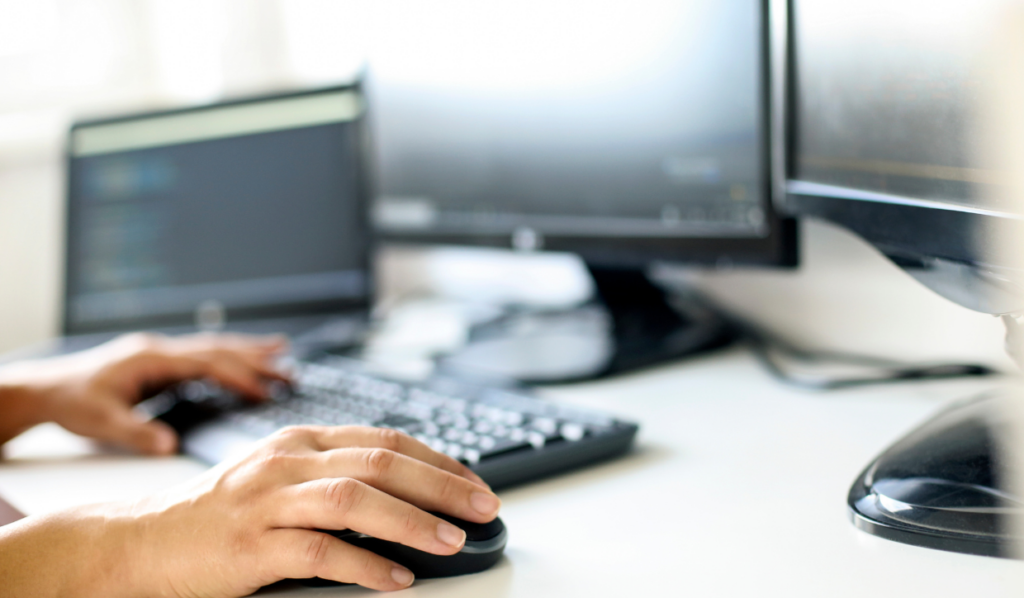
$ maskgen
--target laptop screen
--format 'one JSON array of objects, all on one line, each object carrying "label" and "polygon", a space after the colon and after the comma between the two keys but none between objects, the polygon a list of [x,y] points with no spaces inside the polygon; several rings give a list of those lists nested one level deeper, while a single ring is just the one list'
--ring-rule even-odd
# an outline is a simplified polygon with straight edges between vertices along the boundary
[{"label": "laptop screen", "polygon": [[192,323],[204,310],[229,314],[229,318],[300,315],[366,304],[368,296],[367,237],[364,221],[361,124],[363,101],[356,88],[346,87],[75,125],[71,131],[68,193],[65,334]]}]

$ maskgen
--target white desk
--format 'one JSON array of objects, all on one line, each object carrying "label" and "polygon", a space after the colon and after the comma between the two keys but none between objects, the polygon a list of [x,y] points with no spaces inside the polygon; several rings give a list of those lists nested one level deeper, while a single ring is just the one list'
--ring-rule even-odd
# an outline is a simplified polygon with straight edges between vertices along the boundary
[{"label": "white desk", "polygon": [[[511,534],[506,558],[495,568],[482,574],[446,580],[423,580],[400,595],[461,597],[498,596],[739,596],[836,597],[895,596],[906,597],[1021,596],[1024,589],[1024,563],[921,549],[879,539],[856,530],[847,520],[845,498],[851,482],[874,455],[945,402],[988,387],[990,383],[969,382],[914,384],[820,394],[795,391],[775,383],[742,350],[735,350],[609,381],[554,388],[550,396],[615,412],[642,423],[637,452],[626,458],[503,493],[503,517]],[[202,466],[185,458],[151,459],[118,455],[90,455],[64,434],[43,427],[10,446],[11,459],[0,467],[0,494],[28,514],[80,503],[134,496],[174,484],[202,470]],[[360,588],[269,590],[267,595],[358,596],[374,594]]]}]

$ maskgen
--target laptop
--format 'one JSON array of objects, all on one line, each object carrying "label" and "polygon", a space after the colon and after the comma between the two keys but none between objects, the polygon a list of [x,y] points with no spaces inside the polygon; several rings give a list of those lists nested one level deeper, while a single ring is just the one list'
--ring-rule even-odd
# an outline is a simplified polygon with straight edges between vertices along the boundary
[{"label": "laptop", "polygon": [[47,352],[62,353],[88,348],[127,331],[148,330],[174,334],[200,330],[223,330],[257,334],[284,333],[303,346],[342,347],[356,343],[365,331],[371,292],[366,204],[364,99],[358,84],[292,93],[267,95],[186,108],[74,123],[67,142],[66,250],[61,337]]}]

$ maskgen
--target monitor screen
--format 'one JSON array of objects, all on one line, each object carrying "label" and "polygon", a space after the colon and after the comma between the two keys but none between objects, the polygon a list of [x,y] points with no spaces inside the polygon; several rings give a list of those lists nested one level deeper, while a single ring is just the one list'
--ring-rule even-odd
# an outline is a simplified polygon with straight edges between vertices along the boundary
[{"label": "monitor screen", "polygon": [[793,37],[795,78],[793,178],[807,182],[844,187],[865,192],[865,198],[877,194],[939,202],[952,206],[1013,211],[1012,205],[1002,205],[993,189],[1000,177],[978,149],[986,56],[1005,1],[997,0],[934,3],[927,0],[900,1],[866,0],[854,3],[838,3],[827,0],[796,0],[793,4]]},{"label": "monitor screen", "polygon": [[1006,191],[1006,165],[986,148],[986,131],[992,133],[990,95],[993,90],[990,70],[998,58],[996,40],[1008,4],[1000,0],[953,2],[863,0],[855,3],[838,3],[827,0],[795,0],[790,3],[789,109],[789,176],[785,204],[791,215],[823,218],[851,229],[933,290],[962,305],[990,314],[1020,310],[1024,267],[1016,254],[997,251],[997,239],[1019,239],[1021,216],[1018,200]]},{"label": "monitor screen", "polygon": [[288,315],[309,307],[364,302],[368,294],[367,255],[361,191],[359,122],[363,101],[354,87],[214,105],[195,109],[75,125],[70,136],[66,333],[191,322],[197,309],[212,304],[232,314],[261,313]]},{"label": "monitor screen", "polygon": [[[573,0],[471,2],[446,0],[427,3],[407,3],[372,44],[368,84],[377,182],[372,222],[390,238],[478,242],[549,248],[568,238],[579,242],[558,245],[572,251],[616,240],[612,251],[627,247],[655,249],[653,255],[685,259],[693,246],[684,241],[767,239],[775,228],[769,198],[767,154],[764,7],[758,0],[684,0],[601,3]],[[720,243],[709,255],[728,248]]]}]

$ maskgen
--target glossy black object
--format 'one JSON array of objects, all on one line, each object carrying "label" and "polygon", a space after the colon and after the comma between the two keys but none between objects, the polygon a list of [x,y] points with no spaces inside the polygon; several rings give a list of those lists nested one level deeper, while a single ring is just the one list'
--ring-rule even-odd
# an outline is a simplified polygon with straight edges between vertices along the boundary
[{"label": "glossy black object", "polygon": [[850,490],[848,501],[852,521],[860,529],[881,537],[908,544],[949,551],[988,556],[1010,557],[1010,547],[1018,540],[1013,537],[1008,522],[1011,514],[1019,514],[1024,504],[1020,497],[1011,495],[1003,481],[1003,459],[1000,454],[999,441],[1005,430],[995,396],[988,396],[956,404],[923,424],[885,451],[861,475]]},{"label": "glossy black object", "polygon": [[[479,524],[461,520],[445,514],[435,512],[431,514],[450,522],[465,531],[467,538],[461,552],[448,556],[441,556],[428,553],[396,543],[381,540],[350,530],[326,532],[348,543],[368,550],[406,567],[419,579],[450,577],[480,572],[490,568],[500,560],[507,542],[507,530],[499,517],[488,523]],[[326,586],[343,585],[338,582],[314,578],[301,581],[306,585],[322,587]]]}]

